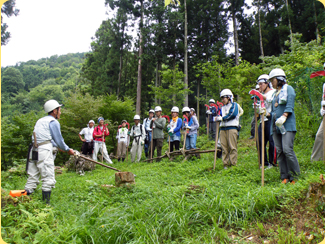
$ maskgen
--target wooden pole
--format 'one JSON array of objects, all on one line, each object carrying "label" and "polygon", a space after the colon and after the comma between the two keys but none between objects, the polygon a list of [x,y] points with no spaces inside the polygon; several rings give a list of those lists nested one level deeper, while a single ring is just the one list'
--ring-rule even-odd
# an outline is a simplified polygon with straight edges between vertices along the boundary
[{"label": "wooden pole", "polygon": [[102,166],[116,171],[121,172],[121,171],[117,169],[106,165],[98,162],[87,157],[81,154],[82,155],[77,156],[86,160]]},{"label": "wooden pole", "polygon": [[170,142],[171,138],[169,134],[169,146],[168,153],[170,153],[170,146],[171,140]]},{"label": "wooden pole", "polygon": [[184,134],[184,138],[183,151],[185,151],[186,140],[187,134],[187,129],[185,129]]},{"label": "wooden pole", "polygon": [[105,127],[103,124],[103,131],[102,144],[102,150],[101,161],[103,164],[103,157],[104,151],[103,153],[104,145],[104,141],[105,135],[104,137],[105,131]]},{"label": "wooden pole", "polygon": [[[322,120],[323,126],[323,161],[325,164],[325,116],[323,116],[323,122]],[[325,99],[325,82],[323,85],[323,102]],[[323,106],[323,111],[325,108],[325,106]]]},{"label": "wooden pole", "polygon": [[258,168],[260,165],[260,161],[261,163],[260,156],[259,143],[258,128],[258,122],[256,108],[256,106],[257,108],[256,103],[254,103],[254,108],[255,124],[255,140],[257,148],[258,156]]},{"label": "wooden pole", "polygon": [[262,134],[261,132],[262,136],[261,134],[262,138],[261,137],[262,141],[262,146],[261,144],[262,153],[261,157],[263,158],[261,158],[262,164],[262,188],[264,185],[264,152],[265,154],[264,149],[265,149],[264,144],[265,136],[264,129],[265,125],[264,118],[264,114],[262,114],[261,117],[262,122],[261,126]]},{"label": "wooden pole", "polygon": [[218,140],[219,130],[219,126],[220,122],[218,121],[217,120],[216,128],[215,143],[215,148],[214,159],[214,163],[213,170],[215,170],[217,157],[217,148]]},{"label": "wooden pole", "polygon": [[208,114],[207,127],[207,134],[209,140],[209,122],[210,114]]},{"label": "wooden pole", "polygon": [[151,145],[150,152],[151,150],[150,159],[154,158],[153,157],[153,136],[154,128],[152,128],[151,142]]}]

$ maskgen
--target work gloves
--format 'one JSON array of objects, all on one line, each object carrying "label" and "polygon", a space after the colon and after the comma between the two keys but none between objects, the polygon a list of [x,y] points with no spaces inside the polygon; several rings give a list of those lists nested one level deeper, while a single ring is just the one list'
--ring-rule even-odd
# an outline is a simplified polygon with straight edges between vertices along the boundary
[{"label": "work gloves", "polygon": [[209,110],[208,109],[206,113],[210,115],[211,114],[213,113]]},{"label": "work gloves", "polygon": [[216,118],[217,123],[218,122],[221,122],[222,120],[222,118],[219,114]]},{"label": "work gloves", "polygon": [[266,112],[266,108],[264,107],[260,107],[259,110],[259,114],[265,114]]},{"label": "work gloves", "polygon": [[320,111],[321,116],[324,116],[325,115],[325,111],[322,107]]},{"label": "work gloves", "polygon": [[127,134],[130,135],[131,133],[129,130]]},{"label": "work gloves", "polygon": [[191,130],[191,127],[187,125],[184,127],[188,130]]},{"label": "work gloves", "polygon": [[275,123],[277,127],[278,126],[279,127],[283,125],[285,122],[287,118],[287,117],[282,115],[282,116],[277,119]]},{"label": "work gloves", "polygon": [[168,133],[174,133],[174,129],[172,128],[171,127],[168,131]]}]

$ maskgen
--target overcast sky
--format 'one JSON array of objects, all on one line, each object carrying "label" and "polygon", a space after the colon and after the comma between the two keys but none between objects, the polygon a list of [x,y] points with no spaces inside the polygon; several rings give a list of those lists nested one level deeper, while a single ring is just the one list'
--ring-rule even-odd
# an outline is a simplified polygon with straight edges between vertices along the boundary
[{"label": "overcast sky", "polygon": [[[18,62],[25,62],[31,60],[36,60],[54,55],[61,55],[70,53],[85,52],[90,51],[91,38],[99,27],[102,21],[114,15],[109,7],[105,7],[105,0],[16,0],[16,7],[20,10],[19,15],[8,18],[4,15],[4,22],[8,24],[8,30],[12,35],[7,45],[1,47],[1,67],[14,65]],[[234,52],[232,37],[230,37],[226,47],[228,49],[227,53]],[[229,31],[232,31],[232,24],[229,20]],[[251,3],[251,0],[246,1]]]},{"label": "overcast sky", "polygon": [[91,38],[99,27],[102,21],[108,18],[106,12],[111,9],[105,7],[105,0],[16,0],[16,7],[20,10],[19,15],[8,18],[4,15],[4,22],[8,24],[8,30],[12,35],[7,45],[1,47],[1,66],[15,65],[18,62],[22,61],[35,60],[51,56],[56,54],[60,55],[69,53],[88,52],[90,49]]}]

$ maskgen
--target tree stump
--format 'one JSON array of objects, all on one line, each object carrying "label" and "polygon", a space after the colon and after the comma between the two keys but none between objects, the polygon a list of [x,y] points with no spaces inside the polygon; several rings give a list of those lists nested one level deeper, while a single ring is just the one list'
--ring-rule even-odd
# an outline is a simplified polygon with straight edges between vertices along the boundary
[{"label": "tree stump", "polygon": [[135,184],[134,174],[130,172],[119,172],[115,173],[115,182],[117,187],[123,186],[127,186],[131,184]]}]

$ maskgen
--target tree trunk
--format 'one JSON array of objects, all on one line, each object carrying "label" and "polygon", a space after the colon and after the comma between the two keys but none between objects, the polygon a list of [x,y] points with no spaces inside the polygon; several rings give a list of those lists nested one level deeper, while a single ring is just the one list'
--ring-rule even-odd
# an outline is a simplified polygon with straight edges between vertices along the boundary
[{"label": "tree trunk", "polygon": [[[260,0],[258,2],[258,17],[259,33],[259,37],[260,47],[261,53],[261,57],[264,58],[264,52],[262,38],[261,24],[260,15]],[[264,64],[264,59],[263,62]]]},{"label": "tree trunk", "polygon": [[289,7],[288,0],[286,0],[286,5],[288,16],[288,24],[290,32],[290,41],[292,44],[292,38],[293,38],[292,34],[291,19],[290,21]]},{"label": "tree trunk", "polygon": [[314,0],[313,3],[315,20],[316,34],[316,40],[319,45],[321,43],[321,39],[319,35],[319,32],[317,19],[317,15],[315,3],[316,0]]},{"label": "tree trunk", "polygon": [[[186,0],[184,0],[185,22],[184,21],[185,28],[184,26],[185,31],[184,36],[184,56],[184,79],[185,89],[188,89],[188,55],[187,38],[187,9]],[[186,91],[185,96],[184,106],[188,106],[188,95]]]},{"label": "tree trunk", "polygon": [[234,8],[234,7],[232,4],[231,8],[233,23],[234,38],[235,54],[235,65],[238,66],[239,64],[239,58],[238,41],[238,36],[237,29],[236,18]]},{"label": "tree trunk", "polygon": [[139,46],[139,50],[138,65],[138,69],[137,88],[137,93],[136,110],[136,114],[139,115],[140,115],[141,109],[141,92],[142,74],[142,66],[141,61],[143,50],[143,38],[142,34],[143,24],[143,0],[141,2],[141,12],[140,27],[140,31]]},{"label": "tree trunk", "polygon": [[196,111],[198,122],[199,120],[199,107],[200,103],[199,99],[200,95],[200,82],[198,79],[197,84],[197,111]]}]

